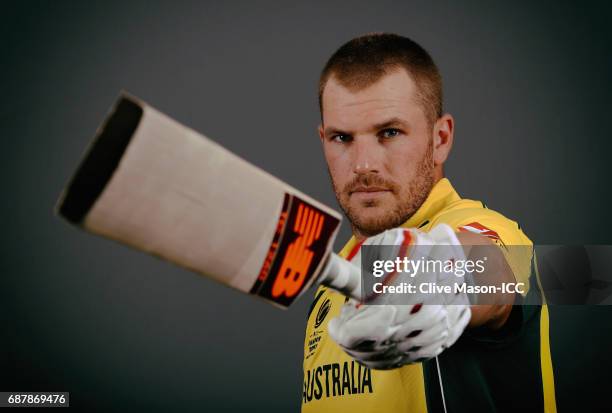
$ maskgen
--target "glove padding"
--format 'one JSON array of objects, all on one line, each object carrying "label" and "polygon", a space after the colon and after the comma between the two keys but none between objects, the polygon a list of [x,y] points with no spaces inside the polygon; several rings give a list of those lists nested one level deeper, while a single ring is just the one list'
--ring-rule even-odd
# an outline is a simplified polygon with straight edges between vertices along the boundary
[{"label": "glove padding", "polygon": [[353,359],[368,367],[375,369],[392,369],[407,364],[423,361],[436,356],[456,342],[469,322],[471,316],[470,307],[466,305],[437,305],[431,304],[419,305],[359,305],[356,301],[352,300],[342,308],[340,316],[329,321],[328,329],[329,334]]},{"label": "glove padding", "polygon": [[[452,294],[434,301],[441,304],[420,303],[411,305],[391,304],[398,300],[390,296],[387,305],[363,305],[352,299],[342,307],[340,316],[331,320],[328,325],[328,331],[333,340],[341,346],[345,352],[358,362],[373,369],[393,369],[403,365],[422,361],[436,356],[456,342],[469,322],[471,317],[468,297],[464,294]],[[406,229],[393,229],[368,239],[364,244],[369,245],[390,245],[389,239],[396,245],[401,245],[408,235],[420,245],[434,246],[438,243],[458,246],[458,248],[444,248],[443,251],[450,251],[454,256],[449,258],[464,259],[463,251],[451,228],[445,225],[436,227],[430,232],[434,237],[413,229],[409,230],[411,234],[405,235]],[[449,283],[448,274],[426,274],[434,281],[441,284]],[[385,302],[384,297],[377,297],[376,303]],[[385,257],[392,260],[396,257]],[[424,249],[414,248],[413,251]]]}]

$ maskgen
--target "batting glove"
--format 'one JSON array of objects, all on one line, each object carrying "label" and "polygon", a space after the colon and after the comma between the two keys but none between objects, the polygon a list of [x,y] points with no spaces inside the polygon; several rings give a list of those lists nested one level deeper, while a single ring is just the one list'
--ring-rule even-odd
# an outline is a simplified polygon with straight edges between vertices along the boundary
[{"label": "batting glove", "polygon": [[[397,303],[397,298],[392,294],[376,297],[376,305],[362,304],[354,300],[349,300],[342,309],[339,317],[330,320],[327,328],[332,339],[342,347],[344,351],[361,364],[374,369],[391,369],[432,358],[438,355],[456,342],[469,322],[471,317],[468,296],[464,293],[453,292],[442,297],[430,294],[430,298],[423,296],[421,302],[409,305]],[[382,258],[393,260],[398,254],[405,253],[405,246],[409,245],[410,256],[426,254],[437,259],[466,259],[463,250],[454,232],[448,225],[440,224],[428,233],[412,229],[396,228],[367,239],[364,245],[392,245],[398,248],[388,248],[381,250],[396,255]],[[436,282],[439,286],[458,282],[453,274],[429,272],[417,275],[413,278],[419,282]]]}]

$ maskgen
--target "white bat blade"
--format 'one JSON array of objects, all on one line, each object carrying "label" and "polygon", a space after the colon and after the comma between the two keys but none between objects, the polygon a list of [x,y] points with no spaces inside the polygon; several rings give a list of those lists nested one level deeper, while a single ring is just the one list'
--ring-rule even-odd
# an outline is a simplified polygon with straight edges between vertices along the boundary
[{"label": "white bat blade", "polygon": [[207,138],[171,119],[138,99],[123,94],[99,130],[78,170],[63,193],[58,204],[59,214],[71,222],[90,232],[112,239],[157,256],[204,275],[238,290],[258,295],[283,307],[288,306],[321,274],[338,230],[341,218],[338,213],[230,152]]}]

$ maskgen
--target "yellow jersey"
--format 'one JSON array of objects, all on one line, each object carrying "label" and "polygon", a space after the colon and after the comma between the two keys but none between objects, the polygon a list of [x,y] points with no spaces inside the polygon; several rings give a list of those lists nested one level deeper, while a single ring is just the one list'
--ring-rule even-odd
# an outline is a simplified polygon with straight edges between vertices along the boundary
[{"label": "yellow jersey", "polygon": [[[325,287],[319,287],[309,313],[304,344],[302,412],[351,412],[424,412],[438,410],[440,403],[433,398],[440,389],[430,389],[440,377],[432,377],[427,362],[408,365],[392,370],[371,370],[360,365],[353,360],[327,335],[327,322],[338,315],[346,300],[343,295]],[[498,245],[532,245],[517,223],[486,207],[482,202],[461,198],[454,189],[448,179],[444,178],[435,184],[422,206],[404,223],[403,227],[414,227],[427,232],[437,224],[444,223],[459,231],[470,231],[479,233],[490,238]],[[547,411],[554,411],[554,390],[548,342],[548,316],[546,311],[538,312],[539,318],[533,328],[546,335],[532,354],[540,356],[539,371],[542,384],[538,390],[535,403],[547,406]],[[519,283],[524,282],[528,289],[529,282],[533,283],[531,257],[519,256],[501,248]],[[476,392],[489,392],[484,402],[475,406],[489,408],[496,405],[487,399],[504,398],[494,386],[489,387],[486,382],[479,388],[470,389]],[[350,260],[357,254],[360,245],[353,236],[339,254]],[[452,398],[452,382],[458,378],[442,373],[447,385],[448,398]],[[453,362],[450,348],[442,354],[449,353],[448,361],[440,360],[452,370]],[[468,343],[484,353],[489,352],[489,347],[480,348],[476,345]],[[518,315],[523,323],[533,316]],[[478,370],[477,361],[475,367],[471,365],[464,369]],[[501,357],[493,351],[490,357]],[[512,251],[532,251],[524,248]],[[536,363],[532,359],[529,364]],[[445,400],[447,404],[453,400]],[[455,404],[464,402],[457,400]]]}]

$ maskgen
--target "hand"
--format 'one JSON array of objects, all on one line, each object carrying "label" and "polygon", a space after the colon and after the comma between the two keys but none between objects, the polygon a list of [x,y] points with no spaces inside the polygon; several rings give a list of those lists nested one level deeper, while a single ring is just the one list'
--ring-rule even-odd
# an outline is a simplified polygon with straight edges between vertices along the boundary
[{"label": "hand", "polygon": [[[398,299],[386,296],[376,298],[377,305],[363,305],[351,299],[342,309],[340,316],[330,321],[328,327],[330,336],[355,360],[368,367],[376,369],[389,369],[435,357],[456,342],[469,322],[471,314],[467,295],[453,293],[443,297],[437,297],[434,304],[423,302],[409,305],[403,304],[390,304]],[[452,229],[445,225],[439,225],[428,234],[412,229],[408,230],[399,228],[384,232],[367,240],[363,245],[393,245],[399,248],[381,249],[401,256],[402,250],[401,246],[406,246],[409,240],[411,257],[416,252],[436,255],[436,259],[464,259],[463,250]],[[448,283],[447,277],[456,277],[447,273],[422,274],[439,283]],[[393,260],[396,256],[383,258]],[[444,248],[434,248],[443,244]]]}]

